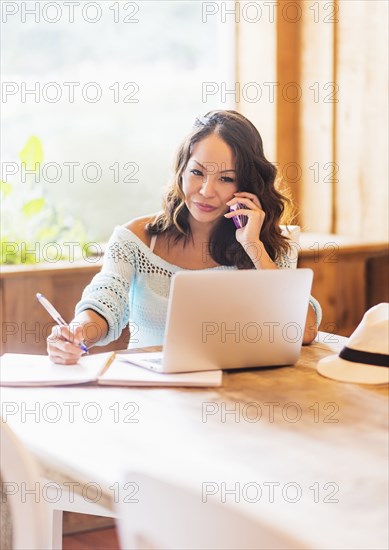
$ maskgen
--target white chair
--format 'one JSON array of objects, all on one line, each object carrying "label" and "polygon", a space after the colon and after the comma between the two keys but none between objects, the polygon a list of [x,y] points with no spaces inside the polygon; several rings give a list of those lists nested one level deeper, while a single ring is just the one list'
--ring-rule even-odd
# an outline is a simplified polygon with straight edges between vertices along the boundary
[{"label": "white chair", "polygon": [[117,504],[119,537],[122,550],[234,550],[265,550],[300,550],[307,547],[289,537],[285,534],[250,518],[224,504],[209,500],[203,502],[200,494],[193,493],[181,487],[140,474],[133,474],[125,477],[132,488],[138,486],[138,492],[133,491],[133,496],[138,502],[123,502],[124,498]]},{"label": "white chair", "polygon": [[[11,526],[11,549],[16,550],[48,550],[52,548],[52,542],[50,536],[51,511],[41,496],[39,476],[36,466],[32,458],[6,423],[0,420],[1,452],[0,470],[1,476],[1,499],[4,512],[8,510]],[[35,494],[27,493],[32,490]],[[6,527],[3,523],[2,530]],[[5,543],[2,541],[2,549]]]},{"label": "white chair", "polygon": [[301,249],[299,244],[300,238],[300,226],[294,225],[280,225],[282,235],[287,237],[290,241],[291,248],[288,254],[289,261],[292,268],[296,268],[298,260],[298,255]]},{"label": "white chair", "polygon": [[45,478],[41,478],[44,487],[47,500],[50,508],[51,518],[50,517],[52,548],[54,550],[62,550],[63,526],[63,512],[68,512],[113,518],[116,518],[111,509],[104,506],[98,501],[93,503],[93,495],[89,495],[88,500],[79,494],[71,484],[65,485],[54,482]]}]

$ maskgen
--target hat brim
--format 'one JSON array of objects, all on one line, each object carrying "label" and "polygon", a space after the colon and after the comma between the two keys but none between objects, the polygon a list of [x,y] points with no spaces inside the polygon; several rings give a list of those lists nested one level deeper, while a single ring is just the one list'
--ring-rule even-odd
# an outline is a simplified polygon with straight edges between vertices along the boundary
[{"label": "hat brim", "polygon": [[345,382],[376,385],[389,383],[389,369],[386,367],[381,367],[348,361],[340,358],[337,354],[336,355],[328,356],[320,360],[317,365],[317,371],[323,376],[336,380]]}]

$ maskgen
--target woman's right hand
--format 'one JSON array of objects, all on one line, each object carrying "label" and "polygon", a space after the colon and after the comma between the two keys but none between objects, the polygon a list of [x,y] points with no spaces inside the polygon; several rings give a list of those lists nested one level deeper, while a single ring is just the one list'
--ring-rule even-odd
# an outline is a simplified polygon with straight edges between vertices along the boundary
[{"label": "woman's right hand", "polygon": [[50,360],[55,363],[64,364],[76,364],[84,352],[78,345],[83,341],[83,326],[79,323],[71,323],[70,325],[64,326],[55,325],[47,339],[47,350]]}]

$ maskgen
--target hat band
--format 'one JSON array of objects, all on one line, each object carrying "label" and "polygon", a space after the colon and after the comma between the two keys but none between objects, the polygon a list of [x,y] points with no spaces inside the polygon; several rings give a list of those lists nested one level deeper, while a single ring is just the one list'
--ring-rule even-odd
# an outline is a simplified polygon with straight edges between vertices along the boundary
[{"label": "hat band", "polygon": [[339,354],[340,358],[353,362],[385,367],[389,367],[389,356],[385,354],[366,352],[361,351],[352,349],[345,346]]}]

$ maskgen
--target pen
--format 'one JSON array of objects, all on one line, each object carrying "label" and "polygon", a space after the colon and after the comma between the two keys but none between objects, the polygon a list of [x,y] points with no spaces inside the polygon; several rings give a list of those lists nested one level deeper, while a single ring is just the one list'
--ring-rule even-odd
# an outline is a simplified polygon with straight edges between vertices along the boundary
[{"label": "pen", "polygon": [[[48,300],[40,292],[35,295],[39,302],[46,310],[50,315],[57,323],[58,325],[63,326],[67,326],[67,324],[64,320],[60,314]],[[88,353],[88,349],[84,343],[80,343],[79,346],[85,353]]]}]

